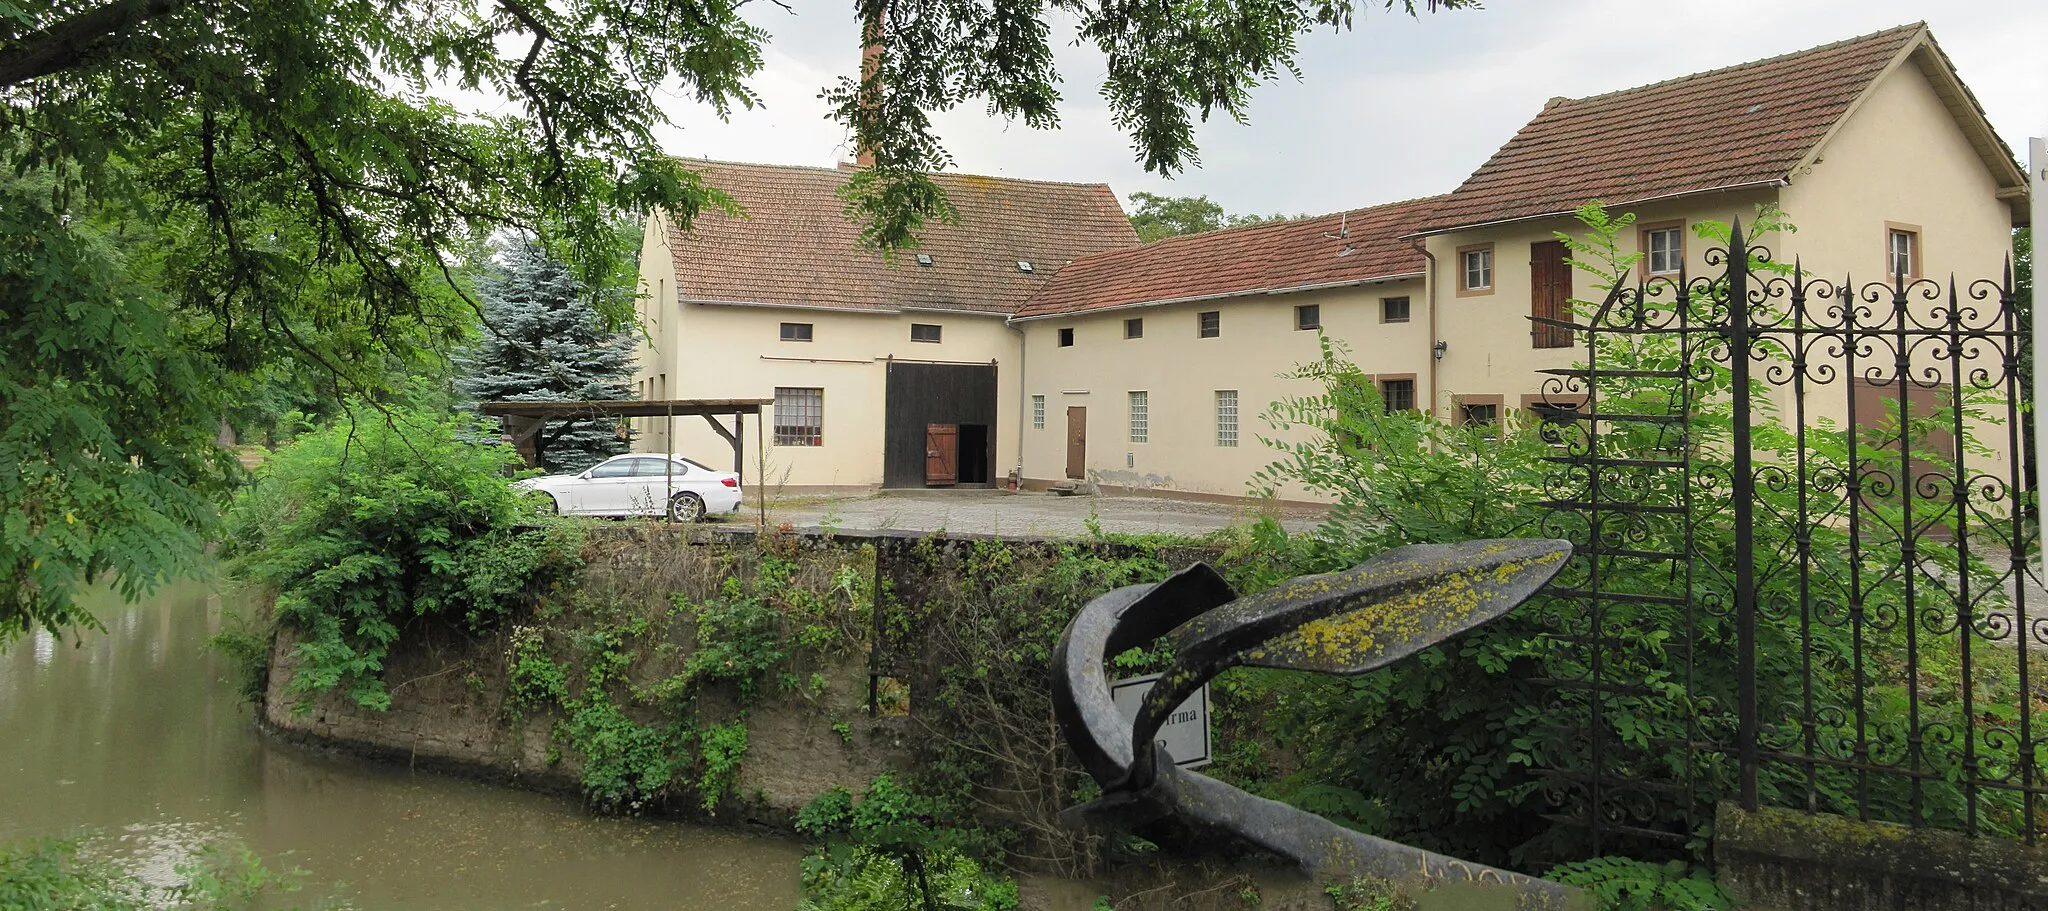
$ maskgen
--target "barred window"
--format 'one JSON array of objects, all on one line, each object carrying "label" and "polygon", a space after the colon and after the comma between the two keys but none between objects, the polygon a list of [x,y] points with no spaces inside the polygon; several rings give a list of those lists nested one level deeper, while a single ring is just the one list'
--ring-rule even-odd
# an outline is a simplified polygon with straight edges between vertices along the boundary
[{"label": "barred window", "polygon": [[774,446],[822,446],[822,412],[823,388],[776,387],[774,406]]},{"label": "barred window", "polygon": [[1415,381],[1411,379],[1389,379],[1381,382],[1381,392],[1384,406],[1388,414],[1415,410]]},{"label": "barred window", "polygon": [[1198,338],[1215,338],[1220,336],[1220,311],[1206,311],[1198,313]]},{"label": "barred window", "polygon": [[1129,391],[1129,441],[1133,443],[1144,443],[1149,441],[1148,391]]},{"label": "barred window", "polygon": [[1234,390],[1216,390],[1216,395],[1217,446],[1234,448],[1238,446],[1238,392]]},{"label": "barred window", "polygon": [[1311,304],[1309,305],[1300,305],[1295,308],[1297,330],[1312,330],[1321,328],[1319,305]]},{"label": "barred window", "polygon": [[1034,429],[1043,430],[1046,426],[1046,397],[1042,394],[1032,395],[1032,421]]}]

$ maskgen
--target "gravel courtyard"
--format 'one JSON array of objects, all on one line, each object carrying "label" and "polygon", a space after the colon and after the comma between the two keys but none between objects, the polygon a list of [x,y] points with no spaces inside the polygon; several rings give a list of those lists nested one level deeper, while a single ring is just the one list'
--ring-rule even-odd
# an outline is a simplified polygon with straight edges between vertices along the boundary
[{"label": "gravel courtyard", "polygon": [[[1168,533],[1194,535],[1257,519],[1259,511],[1250,507],[1147,497],[1060,497],[1045,493],[980,490],[907,491],[838,498],[794,498],[769,502],[769,521],[774,524],[787,523],[798,528],[827,526],[844,531],[889,529],[916,532],[945,531],[956,534],[990,534],[1062,537],[1087,535],[1091,515],[1105,533]],[[1308,530],[1320,520],[1320,508],[1290,504],[1273,510],[1290,532]]]}]

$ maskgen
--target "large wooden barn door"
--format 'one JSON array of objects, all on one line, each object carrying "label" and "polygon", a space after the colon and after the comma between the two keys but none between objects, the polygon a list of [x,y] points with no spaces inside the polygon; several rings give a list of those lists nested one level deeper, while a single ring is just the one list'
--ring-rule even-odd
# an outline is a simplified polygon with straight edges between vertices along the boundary
[{"label": "large wooden barn door", "polygon": [[1068,423],[1067,438],[1066,477],[1078,479],[1085,478],[1086,450],[1085,442],[1087,421],[1085,407],[1068,407],[1067,412]]},{"label": "large wooden barn door", "polygon": [[959,454],[958,443],[958,426],[951,424],[928,424],[926,430],[926,486],[951,486],[957,482]]}]

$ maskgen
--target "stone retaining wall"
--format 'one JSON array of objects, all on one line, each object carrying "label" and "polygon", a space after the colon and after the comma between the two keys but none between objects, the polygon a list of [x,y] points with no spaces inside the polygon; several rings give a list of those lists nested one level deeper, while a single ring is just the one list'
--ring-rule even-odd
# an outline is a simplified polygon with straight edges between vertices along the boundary
[{"label": "stone retaining wall", "polygon": [[2037,911],[2048,907],[2048,850],[1994,837],[1972,838],[1953,832],[1769,808],[1746,812],[1731,804],[1722,804],[1717,812],[1714,854],[1720,879],[1750,908],[1807,911]]}]

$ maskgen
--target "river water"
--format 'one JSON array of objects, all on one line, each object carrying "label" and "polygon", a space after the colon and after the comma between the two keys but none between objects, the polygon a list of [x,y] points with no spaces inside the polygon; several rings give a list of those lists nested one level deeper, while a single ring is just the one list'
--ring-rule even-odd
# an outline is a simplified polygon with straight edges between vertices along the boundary
[{"label": "river water", "polygon": [[201,649],[231,609],[211,587],[189,583],[132,606],[103,594],[92,605],[108,630],[65,640],[42,634],[17,639],[0,654],[0,841],[94,831],[87,848],[161,884],[194,851],[210,843],[246,844],[274,865],[304,869],[305,898],[344,896],[360,909],[693,909],[786,911],[797,903],[799,846],[781,839],[672,823],[592,817],[575,802],[325,754],[270,741],[255,731],[251,709],[235,695],[228,662]]}]

